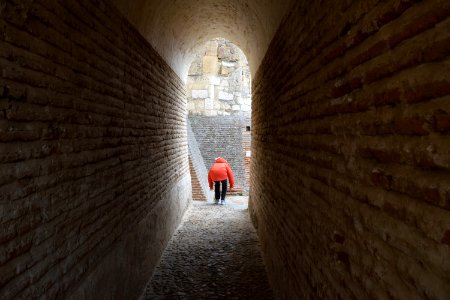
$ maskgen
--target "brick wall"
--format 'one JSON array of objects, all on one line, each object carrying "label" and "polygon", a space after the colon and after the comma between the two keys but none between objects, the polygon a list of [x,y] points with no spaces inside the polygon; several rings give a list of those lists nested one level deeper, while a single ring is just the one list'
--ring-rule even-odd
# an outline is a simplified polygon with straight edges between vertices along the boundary
[{"label": "brick wall", "polygon": [[271,282],[279,299],[374,299],[378,298],[413,299],[450,299],[450,9],[450,2],[446,0],[416,1],[328,1],[298,1],[294,3],[275,36],[253,83],[252,159],[250,211],[260,238]]},{"label": "brick wall", "polygon": [[250,119],[243,116],[217,116],[213,117],[203,116],[189,116],[189,120],[197,142],[205,164],[208,171],[218,156],[224,157],[229,163],[233,172],[235,180],[235,188],[241,191],[247,188],[245,178],[245,167],[242,131],[250,124]]},{"label": "brick wall", "polygon": [[136,298],[143,288],[173,231],[177,226],[191,195],[185,123],[186,105],[184,85],[168,66],[119,13],[105,1],[39,0],[33,1],[3,1],[0,7],[0,96],[0,299],[64,298],[87,299]]}]

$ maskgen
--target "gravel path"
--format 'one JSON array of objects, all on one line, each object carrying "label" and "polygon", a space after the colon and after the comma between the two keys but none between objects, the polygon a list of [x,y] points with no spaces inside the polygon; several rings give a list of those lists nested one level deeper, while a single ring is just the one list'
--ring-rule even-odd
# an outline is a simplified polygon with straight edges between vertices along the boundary
[{"label": "gravel path", "polygon": [[187,212],[180,226],[174,235],[163,255],[162,259],[146,289],[143,299],[256,299],[260,300],[273,299],[260,253],[256,234],[249,217],[247,208],[241,205],[233,205],[233,201],[229,201],[229,204],[224,206],[195,202]]}]

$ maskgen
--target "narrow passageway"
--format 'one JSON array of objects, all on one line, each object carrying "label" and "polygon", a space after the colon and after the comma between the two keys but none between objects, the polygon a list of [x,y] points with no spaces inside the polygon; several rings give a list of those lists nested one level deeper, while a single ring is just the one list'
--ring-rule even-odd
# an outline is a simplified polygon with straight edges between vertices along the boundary
[{"label": "narrow passageway", "polygon": [[[288,0],[0,0],[0,299],[68,299],[187,299],[335,299],[450,300],[450,0],[328,0],[324,1]],[[207,178],[208,170],[219,156],[228,160],[235,177],[234,195],[250,195],[249,211],[235,205],[213,206]],[[193,205],[183,219],[187,207],[200,198],[207,202]]]},{"label": "narrow passageway", "polygon": [[229,197],[227,205],[221,206],[195,201],[183,218],[182,223],[170,241],[154,274],[146,289],[143,299],[273,299],[272,292],[267,280],[267,276],[262,260],[256,234],[250,220],[246,205],[247,197]]}]

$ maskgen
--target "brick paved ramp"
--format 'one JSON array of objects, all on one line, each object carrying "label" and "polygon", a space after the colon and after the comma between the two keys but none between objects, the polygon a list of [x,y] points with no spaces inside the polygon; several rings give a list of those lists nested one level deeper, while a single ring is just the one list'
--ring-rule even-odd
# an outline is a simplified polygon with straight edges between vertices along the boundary
[{"label": "brick paved ramp", "polygon": [[152,279],[146,289],[143,299],[273,299],[272,292],[267,280],[266,272],[261,257],[257,237],[249,217],[247,209],[232,205],[221,206],[202,203],[195,203],[186,214],[182,224],[178,229],[170,242]]}]

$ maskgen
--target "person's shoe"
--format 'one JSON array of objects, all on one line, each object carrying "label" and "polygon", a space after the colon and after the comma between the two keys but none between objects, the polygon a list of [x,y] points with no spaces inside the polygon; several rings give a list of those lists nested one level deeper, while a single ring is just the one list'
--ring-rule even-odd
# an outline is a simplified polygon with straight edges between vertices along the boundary
[{"label": "person's shoe", "polygon": [[225,205],[225,200],[221,200],[221,205]]},{"label": "person's shoe", "polygon": [[215,202],[216,205],[220,204],[220,200],[218,199],[216,199]]}]

